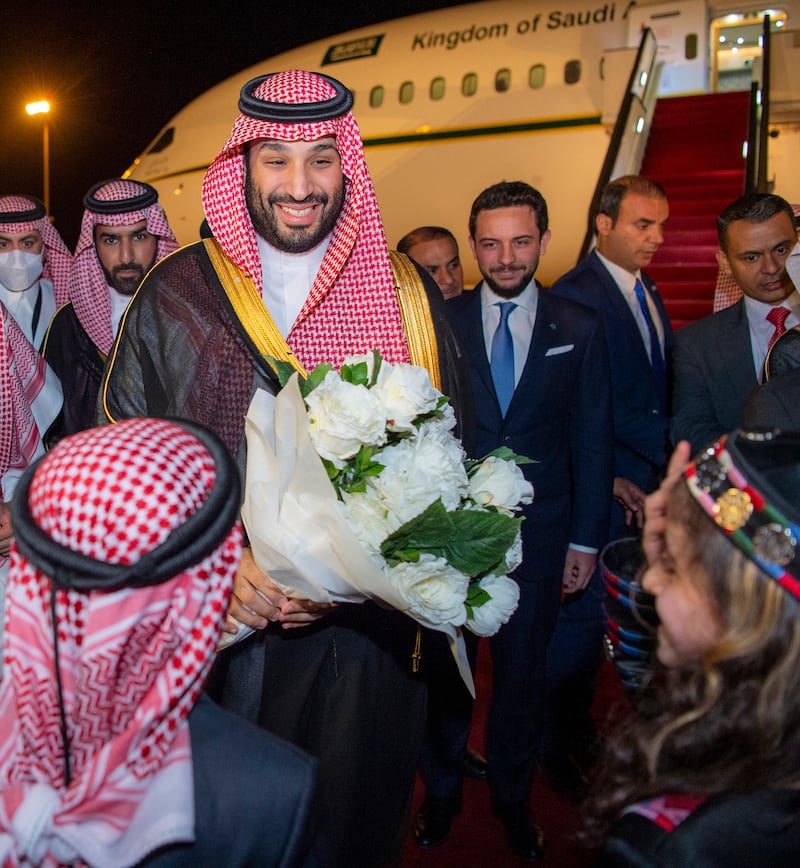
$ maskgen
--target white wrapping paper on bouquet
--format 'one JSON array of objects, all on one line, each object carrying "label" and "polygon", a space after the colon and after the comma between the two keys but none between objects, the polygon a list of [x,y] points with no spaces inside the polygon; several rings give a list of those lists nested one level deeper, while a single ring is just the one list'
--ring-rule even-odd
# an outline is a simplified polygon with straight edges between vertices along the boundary
[{"label": "white wrapping paper on bouquet", "polygon": [[[256,564],[289,596],[323,602],[359,603],[371,598],[407,614],[410,605],[379,566],[375,564],[347,524],[334,489],[309,436],[306,410],[295,375],[276,396],[259,389],[253,397],[246,417],[247,461],[242,519],[248,535]],[[460,631],[450,625],[432,624],[416,616],[418,623],[446,633],[462,678],[474,697],[474,684]],[[219,647],[226,647],[254,631],[240,624],[237,635],[224,634]]]}]

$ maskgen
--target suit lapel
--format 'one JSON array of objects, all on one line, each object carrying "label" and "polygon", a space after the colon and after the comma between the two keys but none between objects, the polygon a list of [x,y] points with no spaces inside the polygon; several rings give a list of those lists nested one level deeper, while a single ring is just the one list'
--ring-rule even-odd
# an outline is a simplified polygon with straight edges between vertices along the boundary
[{"label": "suit lapel", "polygon": [[552,297],[537,283],[539,291],[536,315],[529,351],[515,395],[519,392],[531,388],[531,384],[537,381],[536,371],[538,366],[543,362],[549,350],[570,343],[569,336],[565,335],[557,305],[553,303]]},{"label": "suit lapel", "polygon": [[736,395],[747,395],[758,383],[755,373],[749,327],[744,303],[741,299],[732,309],[725,329],[720,331],[716,338],[720,358],[731,380]]},{"label": "suit lapel", "polygon": [[469,304],[465,311],[464,321],[465,325],[465,333],[468,347],[474,348],[470,354],[474,368],[480,377],[487,391],[497,399],[491,374],[490,364],[485,351],[485,341],[483,333],[481,293],[482,281],[469,293]]}]

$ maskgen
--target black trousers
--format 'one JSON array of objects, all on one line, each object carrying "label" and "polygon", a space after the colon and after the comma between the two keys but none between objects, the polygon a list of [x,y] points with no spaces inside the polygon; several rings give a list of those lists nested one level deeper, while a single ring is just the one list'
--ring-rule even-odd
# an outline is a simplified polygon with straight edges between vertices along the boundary
[{"label": "black trousers", "polygon": [[[320,830],[307,865],[322,868],[399,865],[410,816],[416,766],[426,715],[426,687],[421,677],[412,671],[412,658],[417,632],[417,623],[399,613],[366,603],[344,606],[310,626],[285,631],[275,625],[221,654],[208,688],[226,708],[256,721],[260,726],[300,746],[319,760],[319,782],[322,817]],[[430,632],[422,630],[423,661]]]}]

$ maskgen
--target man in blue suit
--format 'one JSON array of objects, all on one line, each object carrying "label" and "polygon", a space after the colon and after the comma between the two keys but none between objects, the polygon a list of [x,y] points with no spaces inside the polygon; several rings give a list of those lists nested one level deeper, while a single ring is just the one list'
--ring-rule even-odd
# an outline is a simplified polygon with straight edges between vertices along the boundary
[{"label": "man in blue suit", "polygon": [[447,302],[452,324],[467,357],[476,419],[476,457],[505,446],[535,461],[522,467],[534,487],[534,502],[523,511],[523,564],[512,574],[520,587],[519,607],[508,623],[490,640],[493,665],[493,691],[487,735],[487,754],[493,813],[503,821],[511,849],[525,858],[541,858],[544,837],[528,806],[542,715],[547,643],[556,623],[562,592],[573,592],[585,586],[594,571],[597,551],[606,538],[612,483],[612,427],[607,353],[600,320],[589,308],[544,292],[533,276],[550,239],[546,203],[540,193],[524,182],[502,182],[482,191],[473,204],[469,222],[470,245],[484,279],[475,290]]},{"label": "man in blue suit", "polygon": [[[552,286],[551,293],[580,302],[594,309],[602,321],[610,363],[614,425],[614,495],[608,540],[636,534],[641,523],[644,496],[658,486],[668,454],[667,383],[673,334],[665,307],[645,269],[664,240],[663,229],[670,213],[665,192],[657,183],[640,176],[623,176],[609,183],[602,192],[595,221],[597,233],[596,249]],[[584,592],[568,597],[560,613],[548,660],[548,701],[541,761],[550,782],[574,790],[593,753],[594,730],[590,713],[596,675],[602,662],[602,581],[598,572]]]}]

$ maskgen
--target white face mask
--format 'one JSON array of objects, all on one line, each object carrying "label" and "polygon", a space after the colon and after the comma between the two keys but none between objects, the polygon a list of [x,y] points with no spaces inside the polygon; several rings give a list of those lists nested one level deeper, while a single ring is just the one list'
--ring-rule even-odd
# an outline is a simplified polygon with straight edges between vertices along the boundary
[{"label": "white face mask", "polygon": [[43,271],[43,253],[36,254],[15,250],[7,253],[0,253],[0,283],[10,291],[15,292],[20,292],[30,288],[41,276]]}]

